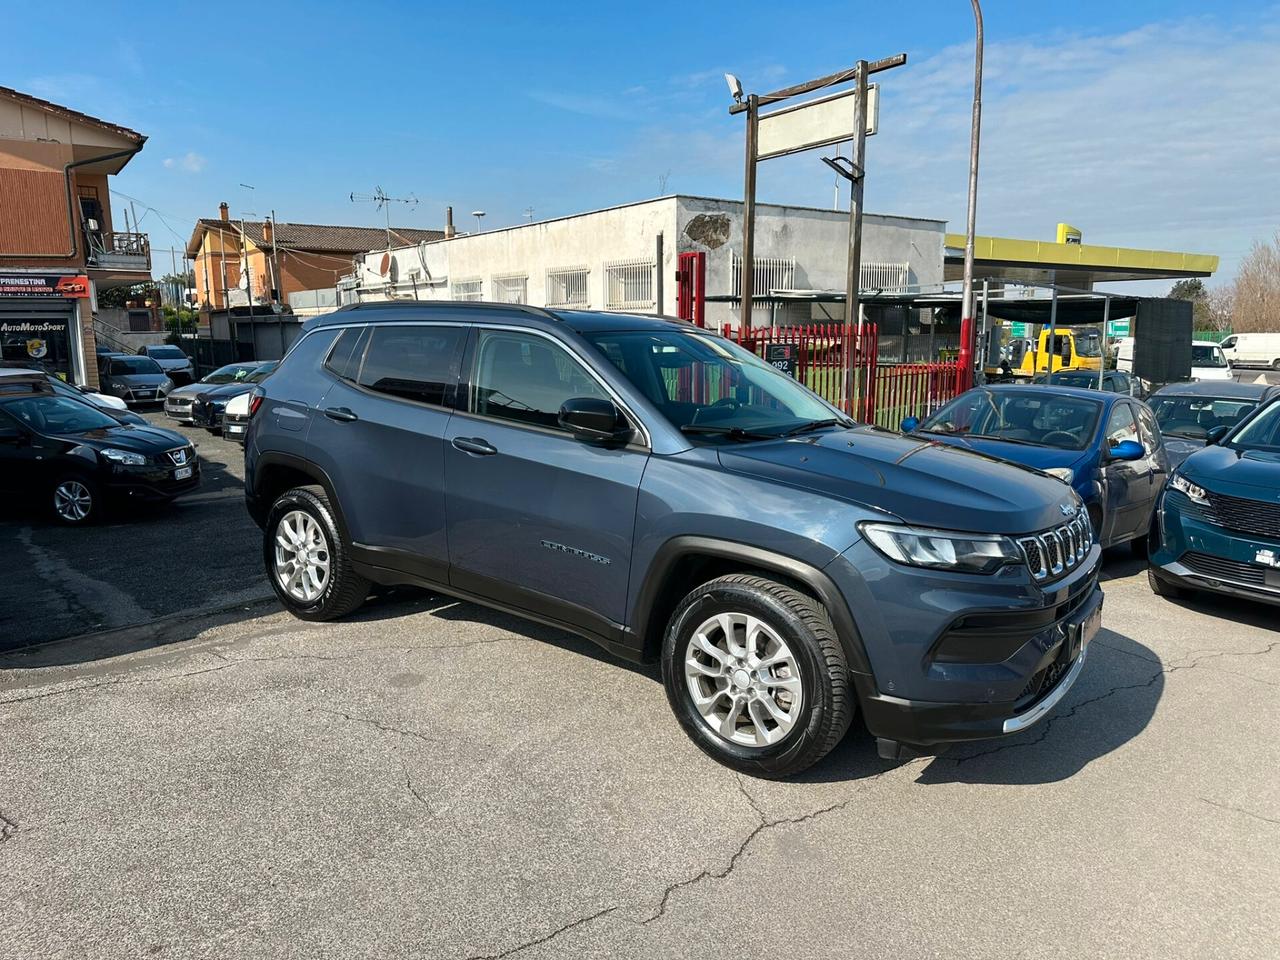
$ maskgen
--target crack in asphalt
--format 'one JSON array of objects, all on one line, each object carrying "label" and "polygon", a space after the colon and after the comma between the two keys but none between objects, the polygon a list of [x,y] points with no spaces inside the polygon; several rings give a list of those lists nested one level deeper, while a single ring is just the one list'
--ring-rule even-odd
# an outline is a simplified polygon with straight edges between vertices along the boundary
[{"label": "crack in asphalt", "polygon": [[216,666],[180,673],[148,678],[104,680],[20,697],[16,697],[0,700],[0,706],[8,705],[69,695],[86,691],[90,691],[105,687],[137,685],[166,682],[217,672],[235,666],[239,661],[232,660]]},{"label": "crack in asphalt", "polygon": [[0,845],[5,842],[18,833],[20,823],[6,814],[3,810],[0,810]]},{"label": "crack in asphalt", "polygon": [[429,745],[439,744],[439,739],[432,738],[416,731],[391,726],[374,718],[357,716],[341,711],[318,708],[314,708],[314,711],[340,717],[353,722],[366,724],[386,733],[392,733],[404,737],[417,739]]},{"label": "crack in asphalt", "polygon": [[760,807],[755,799],[746,788],[746,784],[742,773],[735,773],[735,780],[739,791],[760,819],[761,823],[765,822],[767,818],[764,812]]},{"label": "crack in asphalt", "polygon": [[[1117,685],[1094,697],[1073,704],[1067,712],[1050,716],[1041,723],[1039,734],[1035,739],[1003,743],[986,750],[955,758],[940,756],[937,760],[953,763],[958,766],[1008,750],[1024,748],[1041,744],[1048,738],[1055,724],[1072,718],[1083,708],[1107,699],[1121,692],[1151,687],[1164,676],[1180,671],[1199,667],[1206,661],[1224,657],[1245,657],[1262,656],[1270,653],[1280,646],[1280,641],[1273,641],[1261,650],[1236,652],[1232,651],[1214,651],[1199,655],[1193,653],[1165,665],[1148,679],[1138,683]],[[1138,659],[1158,662],[1136,654],[1128,654]],[[1108,644],[1102,644],[1109,649],[1119,650]]]},{"label": "crack in asphalt", "polygon": [[1217,801],[1204,797],[1199,797],[1201,801],[1212,806],[1225,810],[1237,813],[1268,823],[1275,825],[1280,825],[1280,819],[1268,817],[1264,815],[1240,807]]},{"label": "crack in asphalt", "polygon": [[522,951],[548,942],[573,929],[615,912],[619,907],[612,906],[586,916],[575,919],[534,940],[525,942],[498,953],[490,954],[472,954],[467,960],[500,960]]}]

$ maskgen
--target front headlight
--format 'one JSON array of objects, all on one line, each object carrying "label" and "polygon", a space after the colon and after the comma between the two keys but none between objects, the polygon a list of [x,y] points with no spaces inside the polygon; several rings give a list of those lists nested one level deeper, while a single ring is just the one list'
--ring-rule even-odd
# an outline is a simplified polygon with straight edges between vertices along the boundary
[{"label": "front headlight", "polygon": [[1197,503],[1207,506],[1210,502],[1208,492],[1202,487],[1190,481],[1180,473],[1175,473],[1169,481],[1170,487],[1181,492]]},{"label": "front headlight", "polygon": [[1011,539],[997,535],[960,533],[951,531],[925,529],[893,524],[865,523],[861,525],[862,533],[877,551],[889,559],[907,565],[969,573],[990,573],[1009,563],[1023,562],[1021,551]]},{"label": "front headlight", "polygon": [[148,459],[143,455],[135,452],[112,448],[107,448],[99,451],[104,458],[115,463],[127,465],[145,465]]},{"label": "front headlight", "polygon": [[1059,467],[1045,469],[1043,472],[1060,480],[1069,485],[1074,481],[1074,472],[1073,468]]}]

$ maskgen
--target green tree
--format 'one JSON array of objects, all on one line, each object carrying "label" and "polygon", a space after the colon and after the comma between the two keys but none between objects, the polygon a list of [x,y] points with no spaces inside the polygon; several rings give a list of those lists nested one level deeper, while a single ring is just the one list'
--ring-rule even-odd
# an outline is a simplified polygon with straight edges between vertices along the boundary
[{"label": "green tree", "polygon": [[1195,330],[1207,330],[1213,328],[1213,319],[1210,305],[1209,294],[1202,280],[1198,278],[1190,278],[1177,281],[1173,285],[1168,295],[1170,299],[1189,301],[1193,304],[1193,324]]}]

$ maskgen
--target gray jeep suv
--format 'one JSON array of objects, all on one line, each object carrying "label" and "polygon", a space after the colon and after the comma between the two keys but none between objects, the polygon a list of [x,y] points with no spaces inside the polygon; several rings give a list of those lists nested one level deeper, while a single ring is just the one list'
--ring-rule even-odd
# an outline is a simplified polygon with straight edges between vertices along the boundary
[{"label": "gray jeep suv", "polygon": [[284,606],[305,620],[340,618],[362,604],[371,584],[414,584],[516,613],[589,637],[623,659],[660,662],[667,696],[683,728],[705,752],[735,769],[775,778],[796,773],[820,759],[841,740],[858,711],[888,759],[935,752],[946,742],[1012,734],[1043,718],[1074,684],[1100,621],[1099,551],[1077,495],[1055,478],[966,451],[855,424],[801,385],[726,339],[677,321],[631,315],[547,310],[509,305],[438,302],[365,304],[313,319],[275,373],[251,397],[246,450],[246,497],[250,513],[262,528],[267,576]]}]

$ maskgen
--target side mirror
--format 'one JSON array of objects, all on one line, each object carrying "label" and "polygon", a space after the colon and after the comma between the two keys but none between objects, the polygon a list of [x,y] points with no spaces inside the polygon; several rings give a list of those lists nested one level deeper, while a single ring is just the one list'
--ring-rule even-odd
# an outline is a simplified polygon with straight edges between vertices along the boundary
[{"label": "side mirror", "polygon": [[558,425],[572,433],[576,439],[589,442],[625,442],[633,435],[633,428],[619,409],[611,400],[588,397],[566,399],[559,410]]},{"label": "side mirror", "polygon": [[901,430],[904,434],[913,432],[920,426],[920,420],[916,417],[912,416],[908,416],[901,421]]},{"label": "side mirror", "polygon": [[1124,440],[1111,447],[1109,453],[1110,459],[1122,461],[1136,461],[1142,459],[1145,455],[1145,449],[1140,442],[1133,440]]},{"label": "side mirror", "polygon": [[1230,427],[1223,425],[1219,425],[1209,430],[1206,437],[1206,445],[1212,446],[1218,444],[1230,431]]}]

